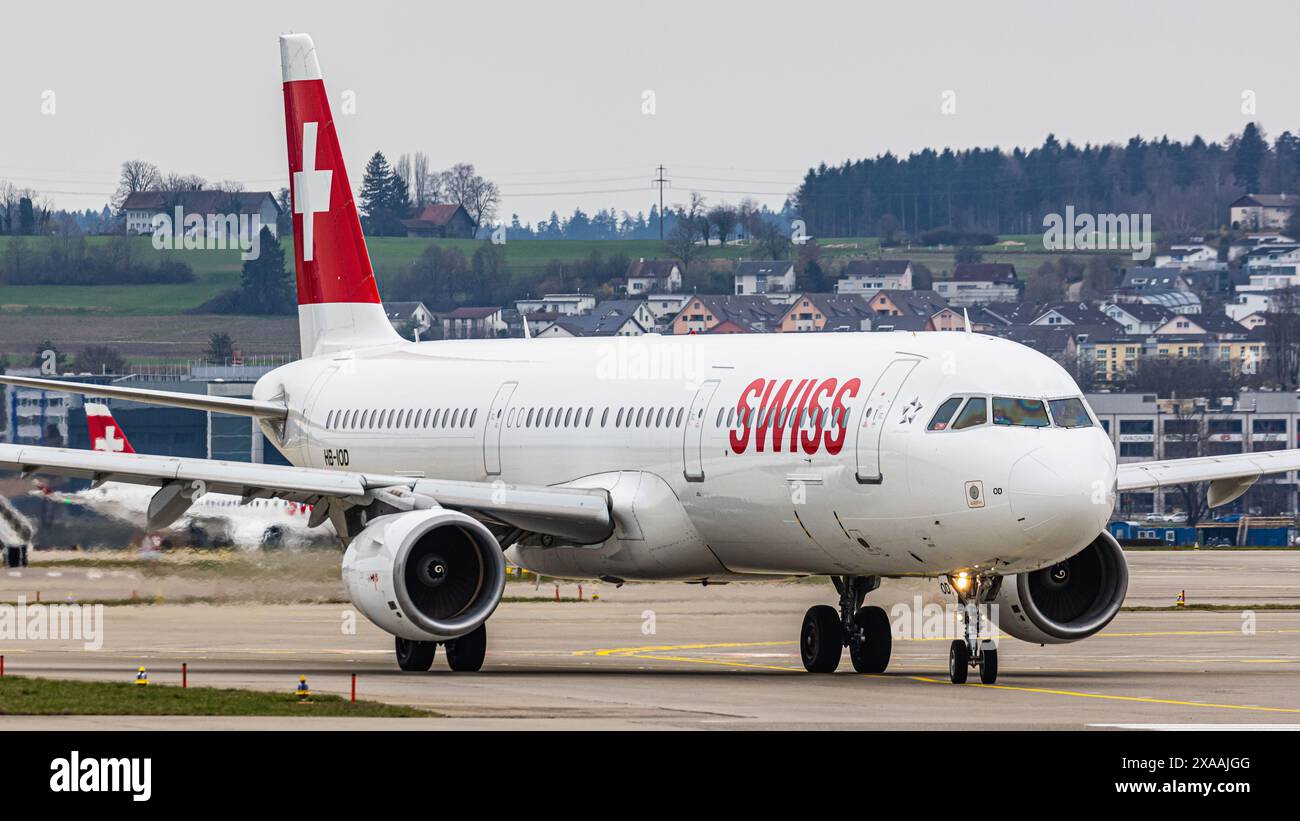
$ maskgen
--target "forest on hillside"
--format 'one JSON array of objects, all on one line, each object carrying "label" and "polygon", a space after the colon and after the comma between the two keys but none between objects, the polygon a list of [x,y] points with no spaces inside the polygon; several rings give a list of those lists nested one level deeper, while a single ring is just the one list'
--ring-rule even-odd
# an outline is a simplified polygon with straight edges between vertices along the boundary
[{"label": "forest on hillside", "polygon": [[1222,142],[1207,142],[1198,136],[1187,142],[1133,136],[1126,144],[1076,145],[1048,135],[1041,146],[1030,148],[927,149],[902,157],[891,153],[809,170],[797,192],[795,208],[814,236],[875,236],[912,235],[942,227],[999,234],[1024,234],[1042,231],[1044,216],[1073,207],[1077,213],[1151,213],[1155,230],[1179,236],[1226,226],[1230,203],[1244,193],[1296,193],[1300,179],[1300,136],[1286,130],[1270,142],[1258,124],[1252,123]]}]

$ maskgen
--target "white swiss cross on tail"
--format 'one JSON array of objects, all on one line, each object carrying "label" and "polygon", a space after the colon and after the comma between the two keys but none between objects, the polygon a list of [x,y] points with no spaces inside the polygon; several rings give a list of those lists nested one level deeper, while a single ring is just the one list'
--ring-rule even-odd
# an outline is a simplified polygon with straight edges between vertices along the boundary
[{"label": "white swiss cross on tail", "polygon": [[293,204],[295,214],[303,214],[303,259],[310,262],[314,257],[314,213],[327,213],[330,209],[332,170],[319,170],[315,168],[318,122],[303,122],[302,170],[294,174]]},{"label": "white swiss cross on tail", "polygon": [[122,452],[125,448],[125,444],[124,440],[116,436],[117,431],[116,427],[110,425],[105,428],[104,437],[94,438],[93,445],[93,449],[97,451],[118,452]]}]

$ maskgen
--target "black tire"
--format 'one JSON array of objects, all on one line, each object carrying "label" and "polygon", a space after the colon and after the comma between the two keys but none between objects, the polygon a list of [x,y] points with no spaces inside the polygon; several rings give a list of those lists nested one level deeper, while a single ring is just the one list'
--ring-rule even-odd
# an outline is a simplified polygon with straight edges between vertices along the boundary
[{"label": "black tire", "polygon": [[452,641],[446,642],[446,657],[450,669],[457,672],[476,672],[480,670],[484,662],[486,651],[486,625],[481,625],[472,632]]},{"label": "black tire", "polygon": [[892,645],[892,633],[888,618],[884,610],[879,607],[872,606],[859,609],[854,618],[855,624],[864,631],[863,641],[859,644],[850,643],[850,655],[854,669],[860,673],[883,673],[887,668],[890,660]]},{"label": "black tire", "polygon": [[965,641],[955,640],[950,644],[949,666],[950,681],[954,684],[965,684],[968,678],[969,668],[969,651]]},{"label": "black tire", "polygon": [[818,605],[809,609],[805,615],[801,631],[800,644],[802,660],[807,671],[815,673],[834,673],[840,662],[844,641],[844,630],[835,608],[825,605]]},{"label": "black tire", "polygon": [[989,649],[983,651],[981,655],[980,679],[981,683],[990,685],[996,683],[998,672],[998,661],[996,649]]},{"label": "black tire", "polygon": [[401,670],[411,672],[423,672],[429,670],[436,656],[437,643],[432,641],[418,641],[395,637],[395,649],[398,665]]}]

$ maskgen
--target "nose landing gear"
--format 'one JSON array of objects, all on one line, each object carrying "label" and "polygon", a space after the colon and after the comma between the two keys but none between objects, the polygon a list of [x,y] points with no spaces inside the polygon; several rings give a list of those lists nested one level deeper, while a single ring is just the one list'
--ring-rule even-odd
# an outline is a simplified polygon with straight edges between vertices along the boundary
[{"label": "nose landing gear", "polygon": [[885,611],[878,606],[863,607],[862,603],[867,593],[879,586],[879,577],[871,576],[831,577],[839,595],[839,609],[826,605],[818,605],[809,609],[804,618],[800,641],[801,656],[806,670],[810,672],[829,673],[837,669],[845,646],[849,647],[851,662],[858,673],[883,673],[888,666],[892,647],[891,628]]},{"label": "nose landing gear", "polygon": [[977,576],[966,581],[964,586],[952,578],[952,586],[958,600],[963,637],[952,641],[949,653],[949,676],[952,684],[966,684],[969,671],[971,667],[978,668],[981,684],[995,684],[998,673],[998,662],[996,640],[988,637],[987,626],[996,630],[996,624],[987,625],[981,606],[995,598],[1001,583],[1001,576],[987,577]]}]

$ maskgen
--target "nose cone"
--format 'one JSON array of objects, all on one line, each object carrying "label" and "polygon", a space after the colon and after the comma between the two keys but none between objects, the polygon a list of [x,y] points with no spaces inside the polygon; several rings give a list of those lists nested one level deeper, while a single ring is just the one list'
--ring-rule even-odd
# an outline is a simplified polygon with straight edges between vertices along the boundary
[{"label": "nose cone", "polygon": [[1045,437],[1012,464],[1008,493],[1011,512],[1030,541],[1036,545],[1066,547],[1070,545],[1085,546],[1105,527],[1115,505],[1115,456],[1108,439],[1098,430],[1053,430],[1039,432]]}]

